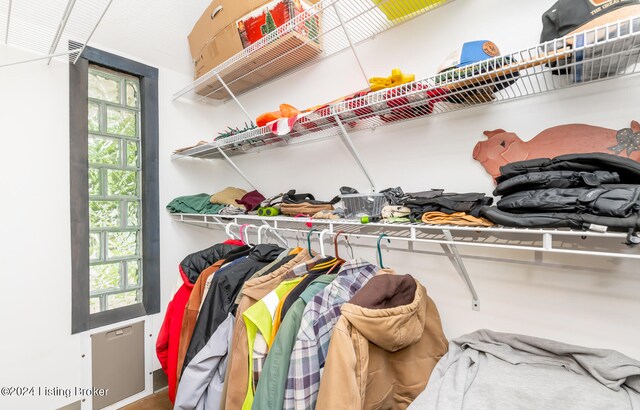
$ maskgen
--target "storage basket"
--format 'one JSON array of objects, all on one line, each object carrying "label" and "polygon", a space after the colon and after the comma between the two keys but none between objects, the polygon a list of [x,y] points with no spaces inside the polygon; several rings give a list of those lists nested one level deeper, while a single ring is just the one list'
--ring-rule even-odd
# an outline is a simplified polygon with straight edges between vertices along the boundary
[{"label": "storage basket", "polygon": [[359,218],[365,215],[373,217],[377,217],[381,215],[382,208],[387,204],[386,198],[383,194],[375,193],[369,194],[349,194],[340,196],[345,210],[345,217],[351,219]]},{"label": "storage basket", "polygon": [[387,17],[390,20],[394,20],[433,6],[439,5],[445,1],[443,0],[417,0],[409,2],[402,0],[389,0],[385,2],[384,0],[372,0]]}]

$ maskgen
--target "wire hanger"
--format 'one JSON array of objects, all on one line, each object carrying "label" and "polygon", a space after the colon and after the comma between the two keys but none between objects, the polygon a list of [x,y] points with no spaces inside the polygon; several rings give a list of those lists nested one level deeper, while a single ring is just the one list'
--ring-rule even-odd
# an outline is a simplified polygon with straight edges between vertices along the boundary
[{"label": "wire hanger", "polygon": [[313,228],[308,233],[307,242],[309,255],[313,255],[311,247],[311,236],[313,232],[317,231],[317,229]]},{"label": "wire hanger", "polygon": [[[383,238],[387,237],[387,235],[383,233],[378,237],[377,244],[378,257],[379,259],[380,268],[385,269],[382,259],[381,245],[380,243]],[[388,243],[390,243],[391,242],[389,238],[387,238]]]}]

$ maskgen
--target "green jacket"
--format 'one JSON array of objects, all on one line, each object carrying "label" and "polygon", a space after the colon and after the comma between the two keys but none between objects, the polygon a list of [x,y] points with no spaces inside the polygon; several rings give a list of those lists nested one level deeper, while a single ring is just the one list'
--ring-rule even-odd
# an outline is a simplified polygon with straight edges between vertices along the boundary
[{"label": "green jacket", "polygon": [[283,409],[284,396],[289,368],[289,361],[300,325],[306,304],[317,294],[321,291],[335,278],[336,274],[320,276],[312,282],[290,308],[282,322],[271,347],[259,380],[253,401],[252,410],[264,410]]}]

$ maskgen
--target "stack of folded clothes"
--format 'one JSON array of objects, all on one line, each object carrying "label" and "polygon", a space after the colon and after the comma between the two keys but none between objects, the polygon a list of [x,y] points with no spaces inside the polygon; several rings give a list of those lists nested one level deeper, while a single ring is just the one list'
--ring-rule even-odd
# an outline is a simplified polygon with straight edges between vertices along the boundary
[{"label": "stack of folded clothes", "polygon": [[631,159],[603,153],[573,154],[560,156],[552,159],[544,158],[512,163],[501,167],[501,174],[497,179],[498,185],[493,195],[503,196],[497,203],[497,207],[484,207],[481,215],[494,222],[505,226],[528,227],[570,227],[576,229],[605,230],[609,228],[629,231],[628,243],[638,243],[637,233],[640,228],[640,163]]},{"label": "stack of folded clothes", "polygon": [[[475,226],[491,226],[492,222],[480,217],[480,211],[484,207],[492,204],[493,199],[482,193],[447,193],[440,189],[411,193],[405,193],[398,187],[381,191],[390,203],[396,206],[402,206],[397,211],[406,211],[404,217],[408,217],[411,222],[418,222]],[[399,216],[396,211],[391,218],[392,219]],[[406,214],[407,208],[409,212]]]},{"label": "stack of folded clothes", "polygon": [[340,197],[336,197],[329,201],[322,201],[316,200],[314,196],[308,193],[300,194],[295,194],[296,190],[291,190],[283,195],[280,207],[280,212],[285,215],[291,216],[304,215],[312,216],[323,211],[333,211],[334,209],[333,205],[340,201]]},{"label": "stack of folded clothes", "polygon": [[170,202],[166,207],[170,213],[209,214],[234,215],[244,214],[256,210],[260,207],[261,202],[265,200],[264,196],[257,191],[247,192],[239,188],[228,187],[212,195],[203,193],[194,195],[177,197]]}]

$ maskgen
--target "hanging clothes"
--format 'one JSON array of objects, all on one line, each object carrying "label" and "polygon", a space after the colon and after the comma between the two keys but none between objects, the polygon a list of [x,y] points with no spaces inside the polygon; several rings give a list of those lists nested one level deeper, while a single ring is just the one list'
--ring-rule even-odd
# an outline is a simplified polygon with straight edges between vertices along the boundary
[{"label": "hanging clothes", "polygon": [[[243,404],[247,389],[247,384],[249,372],[247,334],[246,324],[241,315],[250,307],[254,305],[280,284],[284,279],[296,277],[293,269],[311,258],[307,251],[303,249],[288,262],[276,270],[263,276],[247,282],[242,290],[243,296],[237,310],[237,316],[229,362],[227,380],[225,379],[226,394],[224,399],[227,404],[228,408],[240,408]],[[229,385],[226,381],[233,380],[233,384]]]},{"label": "hanging clothes", "polygon": [[[232,345],[232,350],[227,379],[225,382],[226,392],[224,408],[233,409],[240,409],[243,405],[247,394],[249,375],[247,332],[246,324],[240,315],[263,298],[280,284],[283,280],[298,277],[307,273],[321,257],[319,255],[312,259],[307,250],[302,250],[292,261],[276,271],[247,283],[243,291],[246,297],[241,300],[236,321],[236,328]],[[233,383],[227,382],[233,379]]]},{"label": "hanging clothes", "polygon": [[355,293],[379,271],[378,267],[361,259],[357,259],[344,264],[335,280],[326,288],[312,299],[305,308],[301,324],[291,356],[284,398],[284,409],[311,409],[315,407],[320,380],[321,370],[324,366],[332,331],[340,315],[340,306],[351,299]]},{"label": "hanging clothes", "polygon": [[177,367],[180,336],[184,311],[194,285],[202,271],[223,257],[237,246],[237,242],[233,241],[229,243],[218,244],[206,249],[189,255],[183,259],[179,266],[179,271],[183,284],[176,293],[167,307],[167,311],[156,342],[156,353],[168,380],[168,394],[171,401],[175,401],[175,396],[177,384]]},{"label": "hanging clothes", "polygon": [[332,335],[327,358],[319,389],[317,404],[318,409],[405,409],[423,390],[434,367],[447,350],[447,340],[444,335],[438,310],[422,285],[409,275],[397,275],[388,271],[374,277],[358,291],[350,301],[341,306],[342,314],[336,325]]},{"label": "hanging clothes", "polygon": [[248,360],[249,370],[248,372],[247,389],[242,407],[243,410],[250,410],[253,402],[253,394],[268,352],[270,346],[268,342],[270,335],[275,311],[281,299],[302,280],[302,277],[297,277],[292,279],[288,279],[280,283],[276,288],[255,304],[249,308],[243,313],[243,317],[247,331]]},{"label": "hanging clothes", "polygon": [[208,268],[203,271],[193,287],[191,294],[185,307],[184,311],[180,336],[177,365],[177,377],[180,381],[180,376],[183,368],[185,355],[193,333],[202,300],[202,296],[205,290],[205,285],[209,277],[213,275],[223,264],[225,260],[220,260]]},{"label": "hanging clothes", "polygon": [[494,332],[489,330],[480,330],[451,341],[448,354],[443,357],[434,370],[426,388],[408,409],[413,410],[489,410],[536,409],[589,410],[613,409],[620,410],[634,410],[640,408],[640,362],[615,351],[582,347],[529,336]]},{"label": "hanging clothes", "polygon": [[293,304],[281,323],[280,328],[275,337],[263,368],[256,390],[252,407],[253,410],[260,410],[283,409],[284,395],[286,386],[291,353],[300,327],[304,310],[308,302],[335,279],[336,274],[326,274],[318,277],[310,284]]},{"label": "hanging clothes", "polygon": [[185,356],[185,363],[189,363],[198,352],[202,349],[218,327],[227,317],[229,313],[235,313],[234,302],[247,278],[251,277],[254,273],[275,260],[284,250],[276,245],[262,244],[254,247],[244,259],[238,259],[230,265],[219,270],[213,277],[211,285],[199,314],[190,343]]}]

